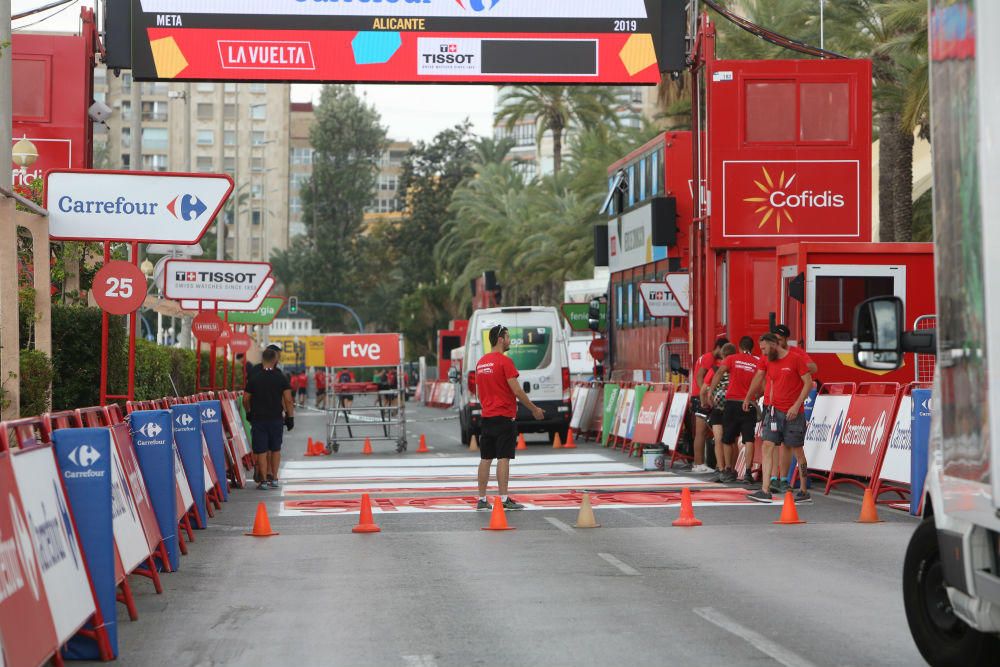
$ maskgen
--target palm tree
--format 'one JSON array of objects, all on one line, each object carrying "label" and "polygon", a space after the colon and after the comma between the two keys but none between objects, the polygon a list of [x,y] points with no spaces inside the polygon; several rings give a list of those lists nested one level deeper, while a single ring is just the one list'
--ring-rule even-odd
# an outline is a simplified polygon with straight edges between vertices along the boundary
[{"label": "palm tree", "polygon": [[509,130],[519,123],[526,121],[534,122],[539,145],[545,132],[551,131],[553,137],[554,173],[558,174],[562,167],[563,139],[568,128],[575,126],[584,130],[604,123],[617,128],[621,125],[618,115],[619,102],[617,89],[591,86],[574,86],[554,85],[550,86],[526,85],[503,88],[496,121],[505,124]]}]

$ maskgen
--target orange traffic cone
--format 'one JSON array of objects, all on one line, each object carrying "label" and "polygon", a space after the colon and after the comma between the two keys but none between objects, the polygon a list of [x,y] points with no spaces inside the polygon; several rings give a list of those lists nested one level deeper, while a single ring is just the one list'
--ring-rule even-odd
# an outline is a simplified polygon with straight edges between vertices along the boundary
[{"label": "orange traffic cone", "polygon": [[365,455],[372,455],[372,445],[370,439],[366,437],[364,444],[363,451],[362,453]]},{"label": "orange traffic cone", "polygon": [[862,507],[860,515],[856,522],[861,523],[879,523],[883,521],[878,517],[877,507],[872,492],[870,488],[865,488]]},{"label": "orange traffic cone", "polygon": [[310,436],[308,439],[306,451],[305,456],[309,457],[313,457],[321,455],[318,451],[317,445]]},{"label": "orange traffic cone", "polygon": [[568,449],[576,449],[577,447],[574,441],[574,435],[571,429],[568,432],[567,442],[563,446],[563,448]]},{"label": "orange traffic cone", "polygon": [[584,493],[576,524],[574,526],[575,528],[586,529],[600,527],[600,524],[596,523],[596,519],[592,507],[589,493]]},{"label": "orange traffic cone", "polygon": [[272,531],[265,505],[262,500],[258,505],[253,527],[251,532],[244,534],[248,536],[259,537],[277,536],[279,533]]},{"label": "orange traffic cone", "polygon": [[472,434],[470,440],[469,451],[479,451],[478,443],[477,438],[475,434]]},{"label": "orange traffic cone", "polygon": [[516,450],[526,450],[527,446],[523,434],[519,434],[517,443]]},{"label": "orange traffic cone", "polygon": [[563,448],[559,432],[554,433],[553,448]]},{"label": "orange traffic cone", "polygon": [[368,493],[362,495],[359,523],[352,529],[352,533],[377,533],[381,530],[379,526],[375,524],[373,518],[370,497]]},{"label": "orange traffic cone", "polygon": [[689,487],[685,487],[682,491],[681,502],[681,509],[679,518],[673,522],[672,526],[685,527],[690,527],[701,526],[702,522],[696,518],[694,514],[691,493]]},{"label": "orange traffic cone", "polygon": [[500,531],[514,530],[515,528],[508,526],[500,496],[497,496],[494,501],[490,524],[488,527],[482,527],[481,530]]},{"label": "orange traffic cone", "polygon": [[792,493],[789,490],[785,495],[781,516],[779,520],[772,523],[779,525],[787,525],[802,524],[807,523],[799,518]]},{"label": "orange traffic cone", "polygon": [[419,441],[419,446],[416,453],[429,453],[430,450],[427,447],[426,438],[425,434],[421,434]]}]

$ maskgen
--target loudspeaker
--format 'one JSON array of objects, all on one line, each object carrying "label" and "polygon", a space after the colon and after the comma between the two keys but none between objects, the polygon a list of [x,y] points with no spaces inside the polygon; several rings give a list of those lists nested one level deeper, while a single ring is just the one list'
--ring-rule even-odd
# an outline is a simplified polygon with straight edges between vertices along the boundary
[{"label": "loudspeaker", "polygon": [[477,295],[478,279],[472,279],[470,282],[471,295],[474,299]]},{"label": "loudspeaker", "polygon": [[594,230],[594,266],[603,267],[609,266],[608,235],[608,225],[604,224],[602,225],[595,225]]},{"label": "loudspeaker", "polygon": [[498,286],[496,275],[495,271],[485,271],[483,275],[484,281],[484,289],[487,291],[494,291]]},{"label": "loudspeaker", "polygon": [[651,213],[652,221],[652,246],[675,246],[677,239],[677,205],[675,197],[658,197],[653,199],[651,203],[652,209]]},{"label": "loudspeaker", "polygon": [[660,71],[665,74],[684,72],[687,68],[687,41],[689,24],[687,10],[688,0],[644,0],[650,22],[659,23],[658,39],[654,44]]}]

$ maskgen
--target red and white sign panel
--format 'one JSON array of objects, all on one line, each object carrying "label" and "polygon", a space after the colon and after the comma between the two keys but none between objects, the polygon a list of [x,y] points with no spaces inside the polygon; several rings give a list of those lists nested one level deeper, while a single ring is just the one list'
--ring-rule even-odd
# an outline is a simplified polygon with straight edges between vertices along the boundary
[{"label": "red and white sign panel", "polygon": [[724,161],[723,166],[723,238],[836,238],[853,239],[862,236],[861,224],[862,214],[860,163],[856,160],[803,160],[799,161]]},{"label": "red and white sign panel", "polygon": [[[239,302],[252,302],[261,292],[266,280],[270,277],[272,266],[266,262],[253,262],[210,260],[187,260],[171,259],[164,264],[164,294],[168,299],[202,302],[213,302],[211,308],[216,309],[214,302],[221,300]],[[259,304],[250,310],[256,310]]]},{"label": "red and white sign panel", "polygon": [[[251,300],[246,302],[228,301],[202,301],[182,299],[180,303],[182,310],[202,310],[213,309],[223,312],[253,312],[259,310],[263,305],[275,284],[273,276],[268,276],[264,281],[256,296]],[[280,309],[280,308],[275,310],[275,317]]]},{"label": "red and white sign panel", "polygon": [[[177,79],[385,82],[508,82],[658,84],[660,77],[654,43],[661,33],[658,17],[648,17],[646,0],[579,2],[570,0],[452,0],[345,2],[294,2],[210,0],[133,0],[133,71],[137,79]],[[164,21],[164,15],[175,15],[177,20]]]},{"label": "red and white sign panel", "polygon": [[220,337],[226,325],[214,312],[208,311],[203,311],[192,320],[192,333],[199,341],[209,343],[216,342]]},{"label": "red and white sign panel", "polygon": [[651,391],[645,394],[637,415],[633,435],[633,442],[640,444],[659,444],[670,399],[669,392]]},{"label": "red and white sign panel", "polygon": [[690,395],[688,392],[674,392],[667,415],[662,435],[662,444],[672,449],[676,447],[683,425],[684,417],[687,411]]},{"label": "red and white sign panel", "polygon": [[911,483],[911,450],[912,434],[911,430],[913,403],[912,396],[906,395],[901,398],[894,424],[889,440],[879,477],[882,479],[907,484]]},{"label": "red and white sign panel", "polygon": [[114,260],[105,264],[97,273],[93,282],[93,295],[99,307],[106,312],[115,315],[126,315],[134,312],[140,308],[144,301],[147,294],[146,277],[138,267],[127,261]]},{"label": "red and white sign panel", "polygon": [[175,484],[177,492],[177,518],[179,522],[184,516],[193,506],[195,502],[190,487],[176,444],[173,447],[174,454]]},{"label": "red and white sign panel", "polygon": [[356,335],[333,335],[325,337],[325,362],[327,367],[338,368],[347,368],[395,366],[401,362],[403,351],[401,334],[358,334]]},{"label": "red and white sign panel", "polygon": [[690,309],[690,273],[672,273],[665,276],[665,283],[667,287],[673,295],[679,307],[687,314]]},{"label": "red and white sign panel", "polygon": [[95,612],[96,608],[83,556],[67,500],[64,494],[53,452],[49,445],[15,453],[12,460],[14,474],[29,530],[34,544],[59,645],[65,643]]},{"label": "red and white sign panel", "polygon": [[815,470],[828,471],[832,469],[839,441],[851,404],[852,396],[820,394],[816,399],[804,439],[804,451],[808,467]]},{"label": "red and white sign panel", "polygon": [[840,436],[834,461],[830,471],[841,475],[872,476],[881,449],[884,445],[892,427],[892,418],[896,400],[896,396],[855,395],[850,405]]},{"label": "red and white sign panel", "polygon": [[249,335],[243,332],[236,332],[231,337],[228,344],[234,354],[244,354],[252,347],[253,341]]},{"label": "red and white sign panel", "polygon": [[134,241],[149,243],[193,244],[199,241],[228,198],[233,188],[232,178],[226,174],[190,174],[89,170],[54,170],[46,173],[45,206],[49,212],[50,237],[60,240],[106,241],[111,240]]},{"label": "red and white sign panel", "polygon": [[649,282],[642,282],[639,286],[642,297],[648,311],[652,317],[660,318],[667,317],[684,317],[687,313],[681,306],[672,292],[665,283]]},{"label": "red and white sign panel", "polygon": [[153,553],[159,546],[162,541],[162,537],[153,507],[138,463],[130,433],[128,424],[123,422],[111,427],[112,436],[119,459],[122,464],[132,497],[139,514],[149,554]]},{"label": "red and white sign panel", "polygon": [[0,561],[3,565],[0,569],[0,633],[3,637],[3,652],[8,665],[40,665],[56,650],[57,640],[47,596],[30,529],[21,504],[11,464],[11,453],[0,453]]},{"label": "red and white sign panel", "polygon": [[635,393],[634,389],[627,388],[622,391],[622,396],[619,402],[615,422],[614,435],[621,438],[627,438],[629,422],[634,412],[634,401]]},{"label": "red and white sign panel", "polygon": [[[12,164],[13,183],[15,187],[30,187],[34,181],[42,179],[46,171],[54,169],[70,169],[73,165],[72,139],[42,138],[18,134],[15,129],[15,135],[12,139],[13,145],[25,138],[34,145],[38,153],[38,157],[30,167],[20,167],[16,164]],[[14,61],[18,60],[16,53]]]}]

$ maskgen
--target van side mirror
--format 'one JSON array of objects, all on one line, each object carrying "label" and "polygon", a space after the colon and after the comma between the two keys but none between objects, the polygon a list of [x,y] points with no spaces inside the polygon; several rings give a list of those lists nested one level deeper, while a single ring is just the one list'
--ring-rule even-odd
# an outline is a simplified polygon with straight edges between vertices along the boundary
[{"label": "van side mirror", "polygon": [[867,300],[856,306],[854,320],[854,358],[858,366],[870,370],[895,370],[901,367],[903,360],[903,338],[904,308],[902,300],[894,297],[878,297]]}]

